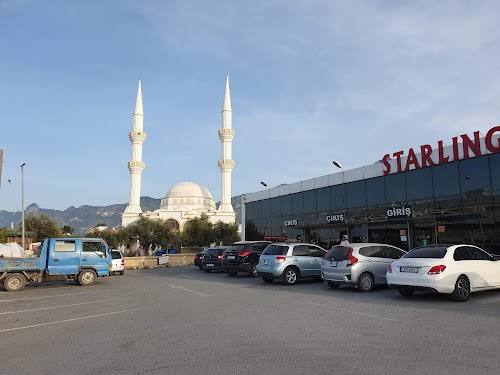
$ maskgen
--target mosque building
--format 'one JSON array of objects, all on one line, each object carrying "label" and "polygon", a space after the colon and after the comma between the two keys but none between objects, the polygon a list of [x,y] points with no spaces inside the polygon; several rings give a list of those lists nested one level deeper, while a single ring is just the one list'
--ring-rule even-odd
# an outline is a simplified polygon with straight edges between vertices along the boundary
[{"label": "mosque building", "polygon": [[139,81],[135,110],[133,116],[133,128],[129,135],[132,145],[132,160],[128,162],[128,168],[130,172],[130,188],[129,203],[122,216],[122,225],[127,226],[141,217],[146,217],[152,219],[162,219],[170,223],[177,230],[182,231],[186,222],[203,214],[207,215],[212,223],[218,222],[235,223],[235,213],[231,201],[231,175],[235,164],[232,158],[232,143],[235,133],[232,127],[232,115],[229,84],[229,75],[227,75],[222,112],[222,127],[218,132],[222,148],[221,159],[217,162],[221,173],[221,201],[218,208],[216,203],[208,189],[201,185],[193,182],[180,182],[172,187],[161,200],[159,210],[143,212],[140,206],[141,174],[145,167],[142,157],[142,147],[147,136],[143,128],[143,111],[141,85]]}]

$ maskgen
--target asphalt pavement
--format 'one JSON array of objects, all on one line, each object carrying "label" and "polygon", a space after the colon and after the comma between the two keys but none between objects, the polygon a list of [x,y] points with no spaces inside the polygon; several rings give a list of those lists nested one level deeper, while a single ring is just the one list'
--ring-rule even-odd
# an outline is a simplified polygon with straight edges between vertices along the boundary
[{"label": "asphalt pavement", "polygon": [[361,293],[351,287],[343,286],[334,291],[319,281],[305,281],[293,286],[286,286],[280,282],[265,283],[260,279],[241,274],[231,278],[223,273],[205,273],[193,266],[127,271],[125,275],[102,278],[92,287],[82,287],[73,282],[53,283],[29,286],[23,292],[9,293],[0,287],[0,374],[74,375],[87,374],[412,374],[500,374],[500,291],[476,293],[465,303],[452,302],[445,296],[417,293],[411,298],[402,297],[395,291],[382,286],[369,293]]}]

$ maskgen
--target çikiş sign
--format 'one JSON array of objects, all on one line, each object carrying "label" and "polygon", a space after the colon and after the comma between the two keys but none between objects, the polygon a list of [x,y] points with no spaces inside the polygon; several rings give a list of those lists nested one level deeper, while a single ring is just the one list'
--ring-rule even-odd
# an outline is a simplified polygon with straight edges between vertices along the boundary
[{"label": "\u00e7iki\u015f sign", "polygon": [[392,218],[408,218],[412,216],[412,210],[411,206],[405,207],[406,206],[402,206],[398,207],[394,207],[387,209],[386,213],[387,217]]},{"label": "\u00e7iki\u015f sign", "polygon": [[296,220],[288,220],[284,222],[285,227],[298,226],[298,220],[294,219]]},{"label": "\u00e7iki\u015f sign", "polygon": [[331,214],[326,216],[326,221],[329,223],[344,223],[345,221],[345,219],[344,214]]},{"label": "\u00e7iki\u015f sign", "polygon": [[[403,151],[399,151],[392,154],[386,154],[382,159],[384,175],[417,169],[450,162],[491,153],[500,153],[500,125],[490,129],[487,133],[484,139],[481,139],[479,131],[474,132],[473,140],[466,133],[460,136],[462,143],[459,145],[459,137],[452,137],[452,149],[451,153],[446,154],[443,141],[439,141],[437,149],[433,150],[431,145],[428,144],[420,146],[420,150],[415,151],[412,147],[408,150],[408,154],[405,156]],[[396,165],[394,165],[394,159],[390,158],[395,158]]]}]

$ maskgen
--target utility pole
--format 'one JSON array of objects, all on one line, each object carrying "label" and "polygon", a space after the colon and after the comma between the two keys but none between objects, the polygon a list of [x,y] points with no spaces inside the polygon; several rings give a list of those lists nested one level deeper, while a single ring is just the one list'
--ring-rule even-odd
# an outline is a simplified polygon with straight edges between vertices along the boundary
[{"label": "utility pole", "polygon": [[25,249],[25,221],[24,202],[24,170],[25,164],[24,162],[21,166],[22,176],[22,247],[24,251]]}]

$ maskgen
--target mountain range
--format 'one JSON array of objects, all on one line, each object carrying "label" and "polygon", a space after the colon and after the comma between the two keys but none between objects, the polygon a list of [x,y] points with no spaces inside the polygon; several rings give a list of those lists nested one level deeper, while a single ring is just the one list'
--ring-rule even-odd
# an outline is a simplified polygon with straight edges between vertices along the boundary
[{"label": "mountain range", "polygon": [[[72,206],[63,211],[58,210],[41,208],[35,203],[34,203],[25,208],[25,217],[29,215],[37,215],[41,213],[45,214],[52,218],[62,227],[66,225],[70,226],[75,229],[75,235],[83,235],[89,228],[96,227],[97,224],[103,223],[109,228],[121,225],[121,215],[127,207],[128,203],[105,206],[94,206],[84,205],[77,208]],[[21,212],[11,212],[0,210],[0,227],[11,228],[12,222],[14,229],[18,229],[21,225]],[[143,212],[157,210],[160,206],[160,199],[148,197],[141,197],[140,201]]]}]

